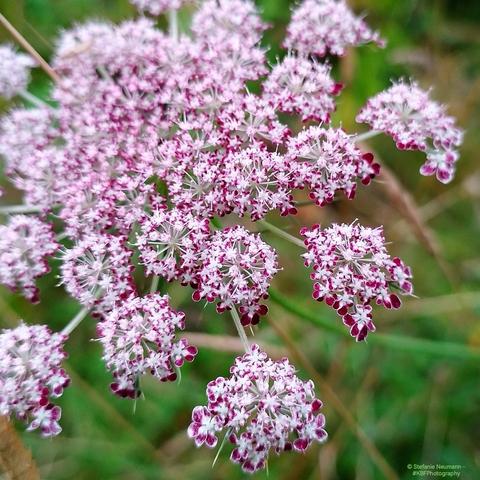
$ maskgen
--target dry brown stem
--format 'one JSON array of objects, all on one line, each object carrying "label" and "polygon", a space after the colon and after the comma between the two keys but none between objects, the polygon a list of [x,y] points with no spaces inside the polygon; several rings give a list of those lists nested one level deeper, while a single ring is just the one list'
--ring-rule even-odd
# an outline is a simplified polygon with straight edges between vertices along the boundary
[{"label": "dry brown stem", "polygon": [[0,416],[0,468],[8,480],[40,480],[39,472],[30,452],[23,444],[17,433],[7,417]]},{"label": "dry brown stem", "polygon": [[33,47],[20,33],[7,19],[7,18],[0,13],[0,22],[5,28],[24,49],[36,60],[39,65],[51,78],[54,82],[58,83],[60,82],[60,78],[56,72],[53,69]]}]

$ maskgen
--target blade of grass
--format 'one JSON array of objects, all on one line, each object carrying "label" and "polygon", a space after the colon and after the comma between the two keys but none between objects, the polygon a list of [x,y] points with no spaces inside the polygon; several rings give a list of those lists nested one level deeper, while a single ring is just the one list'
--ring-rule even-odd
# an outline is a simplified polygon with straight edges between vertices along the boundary
[{"label": "blade of grass", "polygon": [[[244,353],[244,348],[240,339],[236,337],[223,335],[215,335],[193,332],[182,332],[182,337],[187,339],[192,344],[201,348],[205,348],[228,353]],[[281,358],[286,355],[286,351],[282,348],[270,345],[260,340],[255,341],[273,358]]]},{"label": "blade of grass", "polygon": [[392,204],[404,218],[407,223],[418,240],[435,259],[439,267],[453,288],[458,288],[458,280],[448,263],[444,260],[440,246],[433,232],[422,218],[420,212],[420,208],[416,203],[414,198],[404,187],[392,171],[382,163],[381,172],[381,178],[384,182],[377,182],[383,189],[386,195],[389,197]]},{"label": "blade of grass", "polygon": [[115,409],[106,399],[93,388],[78,374],[75,371],[67,362],[66,367],[73,383],[77,385],[89,396],[93,403],[103,410],[106,415],[118,425],[129,432],[138,444],[145,448],[149,455],[155,459],[163,461],[166,460],[160,455],[162,455],[149,440],[132,425],[129,421],[124,418],[122,414]]},{"label": "blade of grass", "polygon": [[398,476],[377,448],[356,421],[354,417],[349,410],[344,404],[330,385],[316,369],[305,354],[301,351],[291,339],[287,332],[280,326],[278,322],[272,321],[268,315],[267,319],[272,328],[283,341],[289,351],[292,358],[307,371],[314,381],[321,389],[326,402],[338,413],[357,438],[374,463],[382,473],[384,478],[388,480],[398,480]]},{"label": "blade of grass", "polygon": [[[421,354],[463,360],[479,361],[480,357],[480,349],[470,347],[464,344],[424,339],[420,339],[399,335],[375,333],[368,337],[368,342],[374,344],[381,345],[390,348],[416,354]],[[299,306],[294,302],[285,298],[281,293],[270,287],[269,293],[270,299],[287,311],[303,319],[311,324],[337,334],[348,337],[350,336],[346,328],[338,323],[328,321],[324,319],[312,312]]]},{"label": "blade of grass", "polygon": [[[390,199],[392,204],[403,216],[405,220],[410,227],[420,243],[423,244],[427,251],[437,259],[441,257],[441,252],[437,241],[429,227],[424,222],[419,213],[420,209],[416,204],[412,196],[403,186],[392,171],[382,162],[381,169],[381,173],[379,179],[384,181],[378,183],[385,193]],[[375,153],[377,160],[379,156]]]}]

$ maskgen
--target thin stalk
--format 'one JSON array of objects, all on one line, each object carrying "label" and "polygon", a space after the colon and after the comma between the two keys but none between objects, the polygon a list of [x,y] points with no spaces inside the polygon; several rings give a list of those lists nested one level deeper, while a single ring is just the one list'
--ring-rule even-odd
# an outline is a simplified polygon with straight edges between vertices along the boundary
[{"label": "thin stalk", "polygon": [[379,131],[372,130],[361,134],[359,134],[354,137],[354,141],[357,142],[361,142],[379,135],[382,133]]},{"label": "thin stalk", "polygon": [[99,65],[98,67],[97,65],[97,70],[102,78],[105,80],[108,80],[114,83],[112,78],[106,69],[105,66],[101,65]]},{"label": "thin stalk", "polygon": [[231,313],[231,315],[233,319],[239,335],[245,350],[247,353],[250,351],[250,347],[249,342],[242,324],[238,313],[235,307],[236,306],[232,306]]},{"label": "thin stalk", "polygon": [[283,238],[292,243],[302,248],[306,248],[304,242],[300,239],[291,235],[283,230],[275,226],[264,220],[258,220],[257,223],[278,236]]},{"label": "thin stalk", "polygon": [[179,33],[178,26],[178,13],[176,9],[173,9],[168,11],[169,33],[170,37],[176,40],[178,40]]},{"label": "thin stalk", "polygon": [[39,213],[43,210],[39,207],[37,207],[29,205],[14,205],[12,206],[8,206],[0,207],[0,214],[8,215],[9,214],[22,214],[35,213]]},{"label": "thin stalk", "polygon": [[212,469],[213,469],[218,460],[219,457],[225,445],[227,439],[230,435],[232,431],[231,427],[226,433],[218,449],[215,457],[212,464]]},{"label": "thin stalk", "polygon": [[156,292],[158,288],[160,278],[158,275],[154,275],[154,277],[153,277],[150,289],[150,293],[152,294]]},{"label": "thin stalk", "polygon": [[88,314],[90,310],[89,308],[85,307],[84,306],[77,314],[64,328],[61,333],[67,336],[71,334],[73,330],[77,327]]},{"label": "thin stalk", "polygon": [[22,90],[18,92],[19,97],[20,96],[28,102],[39,108],[47,108],[51,109],[52,107],[44,101],[26,90]]},{"label": "thin stalk", "polygon": [[36,60],[39,65],[52,80],[56,83],[60,83],[60,78],[56,72],[52,68],[41,56],[33,47],[18,31],[6,18],[5,16],[0,13],[0,22],[5,28],[24,49]]},{"label": "thin stalk", "polygon": [[[370,343],[384,346],[388,348],[415,354],[421,354],[455,359],[476,361],[480,360],[480,349],[457,343],[414,338],[401,335],[374,333],[367,338]],[[285,310],[310,323],[316,326],[345,337],[350,337],[348,330],[337,323],[327,321],[316,314],[305,309],[294,302],[287,299],[279,292],[270,287],[269,292],[270,299]]]}]

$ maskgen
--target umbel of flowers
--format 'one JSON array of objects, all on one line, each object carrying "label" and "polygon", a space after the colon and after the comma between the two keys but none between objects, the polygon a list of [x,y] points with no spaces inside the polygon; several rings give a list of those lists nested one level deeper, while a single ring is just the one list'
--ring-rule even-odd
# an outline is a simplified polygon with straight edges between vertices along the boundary
[{"label": "umbel of flowers", "polygon": [[[189,34],[179,31],[176,10],[189,2],[178,0],[132,0],[143,15],[118,25],[93,20],[62,32],[57,40],[52,66],[58,79],[51,87],[50,99],[39,99],[27,91],[30,70],[36,63],[9,45],[0,48],[0,94],[15,103],[0,122],[0,151],[8,178],[23,197],[23,205],[0,207],[0,214],[8,217],[0,229],[0,282],[34,302],[40,299],[35,279],[48,272],[51,257],[59,261],[60,283],[82,308],[60,333],[53,333],[45,326],[19,326],[0,335],[0,414],[16,416],[48,436],[59,433],[60,408],[51,403],[69,383],[62,366],[65,340],[88,314],[97,322],[97,335],[107,369],[112,372],[111,390],[120,397],[135,398],[141,394],[141,377],[147,373],[162,381],[175,380],[183,363],[193,361],[198,350],[177,334],[190,319],[173,307],[167,294],[168,282],[177,282],[189,290],[195,302],[215,302],[218,314],[229,312],[247,353],[236,359],[229,378],[219,377],[207,386],[207,406],[195,407],[188,432],[197,445],[215,446],[220,434],[233,444],[231,458],[249,473],[265,467],[270,452],[303,451],[313,442],[326,440],[325,423],[312,382],[300,380],[287,359],[275,362],[248,341],[244,327],[253,328],[267,312],[269,286],[283,263],[272,246],[246,226],[256,222],[303,248],[304,265],[312,267],[313,297],[335,309],[358,342],[374,331],[372,304],[400,308],[400,294],[412,294],[411,271],[401,260],[387,254],[382,229],[353,224],[302,228],[303,241],[264,221],[266,214],[295,215],[297,190],[304,190],[320,208],[341,195],[354,199],[357,188],[369,185],[381,171],[371,152],[365,151],[360,140],[382,131],[393,137],[399,148],[423,150],[428,157],[420,172],[448,183],[453,178],[462,136],[453,119],[414,82],[401,81],[369,100],[356,119],[373,127],[364,135],[348,132],[329,122],[343,85],[333,77],[326,55],[343,55],[347,48],[371,42],[383,46],[381,38],[341,0],[305,0],[295,5],[285,38],[285,56],[270,68],[261,41],[266,26],[252,0],[204,0],[194,11]],[[162,32],[148,15],[167,14],[170,32]],[[309,124],[292,131],[283,120],[291,116]],[[142,270],[151,287],[135,280],[134,271]],[[248,81],[261,83],[260,93],[249,93]],[[28,105],[14,101],[20,96]]]},{"label": "umbel of flowers", "polygon": [[295,375],[295,369],[286,358],[276,362],[272,361],[257,345],[252,345],[248,352],[237,358],[230,370],[230,378],[219,377],[207,385],[208,406],[198,406],[193,410],[191,423],[188,429],[189,436],[194,439],[197,446],[206,445],[211,448],[216,446],[221,431],[233,445],[231,460],[242,465],[243,470],[250,473],[265,467],[270,450],[278,454],[284,451],[294,450],[304,452],[313,441],[323,442],[327,439],[324,416],[319,411],[323,403],[315,397],[313,381],[303,382]]},{"label": "umbel of flowers", "polygon": [[365,339],[369,331],[376,331],[372,319],[372,301],[387,308],[400,308],[401,302],[396,292],[410,295],[413,291],[411,270],[398,258],[391,258],[386,251],[382,228],[371,229],[354,223],[350,225],[336,225],[322,230],[319,225],[300,231],[305,238],[307,253],[303,254],[306,266],[313,266],[311,277],[314,282],[313,298],[319,301],[323,301],[336,310],[350,330],[351,335],[360,341]]},{"label": "umbel of flowers", "polygon": [[52,400],[61,396],[64,388],[69,385],[70,379],[61,365],[66,356],[63,346],[67,336],[57,333],[52,333],[49,328],[44,325],[35,325],[29,326],[22,324],[16,328],[4,331],[0,335],[0,351],[2,355],[2,361],[0,365],[0,415],[14,415],[18,418],[28,423],[28,430],[40,429],[42,436],[53,436],[61,433],[61,428],[58,422],[61,416],[61,408],[53,404]]}]

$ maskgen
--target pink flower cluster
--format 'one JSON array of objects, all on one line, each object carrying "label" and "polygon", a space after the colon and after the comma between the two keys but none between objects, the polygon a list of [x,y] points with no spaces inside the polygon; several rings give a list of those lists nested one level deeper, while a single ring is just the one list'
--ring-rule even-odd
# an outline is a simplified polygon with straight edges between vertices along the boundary
[{"label": "pink flower cluster", "polygon": [[322,57],[329,53],[333,55],[343,55],[348,47],[355,46],[370,42],[374,42],[380,46],[385,45],[378,33],[371,30],[362,18],[355,16],[348,6],[345,0],[304,0],[294,9],[291,21],[287,29],[287,35],[284,43],[287,48],[294,50],[305,55],[315,55]]},{"label": "pink flower cluster", "polygon": [[217,310],[220,313],[237,305],[242,315],[242,324],[258,324],[259,316],[267,313],[267,307],[260,304],[261,300],[267,298],[270,281],[279,269],[275,251],[258,236],[250,233],[243,227],[237,226],[210,233],[209,221],[178,210],[160,210],[154,212],[142,226],[142,231],[137,237],[137,245],[147,273],[161,276],[169,281],[179,278],[184,285],[190,284],[194,287],[193,300],[198,301],[205,299],[210,302],[217,301]]},{"label": "pink flower cluster", "polygon": [[333,201],[336,191],[342,190],[349,199],[353,199],[356,191],[356,181],[360,180],[362,184],[368,185],[375,176],[379,174],[380,168],[379,164],[375,163],[371,153],[362,153],[354,142],[354,138],[340,129],[326,128],[318,126],[313,126],[302,131],[296,137],[290,138],[286,158],[295,165],[295,179],[294,184],[302,188],[306,185],[310,190],[310,198],[315,201],[317,205],[321,206]]},{"label": "pink flower cluster", "polygon": [[[115,378],[110,388],[119,396],[135,399],[140,393],[141,376],[149,373],[161,381],[173,380],[184,362],[193,360],[198,350],[175,333],[185,328],[185,315],[172,309],[161,279],[193,289],[192,300],[216,303],[217,313],[229,311],[248,352],[233,365],[230,378],[219,378],[208,385],[208,406],[195,408],[189,433],[198,445],[214,446],[222,430],[234,446],[231,459],[249,473],[265,467],[269,451],[304,450],[314,441],[326,440],[325,421],[312,382],[301,381],[288,361],[272,362],[256,345],[250,348],[243,327],[256,325],[267,312],[266,300],[272,279],[280,269],[276,251],[245,226],[256,222],[268,226],[264,218],[275,210],[284,216],[296,214],[295,191],[307,190],[318,207],[333,201],[340,191],[353,200],[358,184],[367,185],[379,174],[379,164],[356,144],[359,138],[329,124],[343,86],[333,78],[331,66],[320,57],[344,54],[348,47],[369,42],[382,43],[379,37],[340,0],[305,0],[295,8],[285,42],[288,53],[270,69],[261,40],[266,27],[252,0],[204,0],[193,14],[189,35],[178,35],[175,12],[170,13],[170,35],[145,16],[118,25],[92,21],[62,33],[56,44],[53,67],[62,80],[52,87],[50,107],[26,92],[30,62],[7,46],[0,49],[0,91],[6,98],[22,93],[36,108],[15,108],[0,121],[0,149],[9,179],[24,196],[20,211],[38,211],[39,217],[13,216],[0,230],[0,282],[36,301],[35,278],[48,272],[47,259],[57,251],[57,239],[48,221],[53,221],[64,244],[60,258],[60,280],[66,291],[84,307],[64,331],[71,331],[86,310],[95,318],[104,361]],[[387,255],[382,231],[354,224],[302,230],[306,245],[305,264],[313,267],[314,297],[335,308],[358,341],[374,330],[371,302],[398,309],[401,303],[396,293],[412,293],[411,272],[400,260]],[[16,413],[49,436],[59,432],[60,409],[49,402],[69,382],[61,368],[63,335],[51,334],[46,327],[23,327],[0,335],[0,353],[9,360],[0,366],[0,413]],[[434,173],[444,182],[451,178],[461,136],[450,118],[415,85],[400,84],[372,99],[357,118],[393,136],[401,148],[426,150],[428,160],[421,172]],[[184,0],[131,0],[142,12],[158,15],[184,6]],[[219,217],[228,217],[226,228],[219,227]],[[0,214],[16,211],[1,207]],[[259,88],[249,92],[252,80]]]},{"label": "pink flower cluster", "polygon": [[126,239],[108,234],[98,235],[91,234],[85,237],[70,249],[65,249],[62,256],[61,279],[67,292],[84,306],[94,307],[97,314],[102,314],[108,312],[119,302],[127,298],[136,291],[132,276],[134,266],[130,262],[132,252],[126,248]]},{"label": "pink flower cluster", "polygon": [[185,361],[192,362],[197,353],[196,347],[189,345],[185,339],[175,342],[175,332],[177,328],[183,330],[185,324],[184,313],[175,311],[171,308],[168,296],[153,294],[142,298],[138,297],[131,297],[120,305],[113,308],[97,326],[97,333],[104,350],[103,358],[108,368],[112,370],[115,379],[111,386],[112,391],[121,397],[136,398],[140,393],[140,378],[144,373],[149,372],[161,381],[172,381],[176,379],[177,375],[175,370],[181,367]]},{"label": "pink flower cluster", "polygon": [[412,294],[411,271],[399,258],[391,258],[387,253],[382,227],[374,229],[354,223],[337,225],[323,229],[318,224],[309,229],[305,228],[300,232],[305,238],[305,242],[308,252],[303,255],[306,267],[313,266],[311,278],[314,282],[313,298],[319,301],[324,301],[338,312],[346,326],[350,329],[350,333],[358,341],[364,340],[369,332],[376,331],[372,319],[372,301],[387,308],[400,308],[401,302],[397,293]]},{"label": "pink flower cluster", "polygon": [[61,416],[61,408],[51,402],[62,395],[63,391],[70,383],[70,379],[60,364],[66,357],[63,347],[66,337],[60,334],[52,333],[45,325],[36,325],[30,326],[22,324],[16,328],[9,330],[3,330],[0,334],[0,356],[2,360],[0,364],[0,415],[13,415],[29,424],[28,431],[40,429],[42,436],[48,437],[56,435],[62,431],[58,422]]},{"label": "pink flower cluster", "polygon": [[25,215],[16,215],[9,218],[8,224],[0,226],[0,282],[13,290],[20,290],[31,302],[39,302],[38,289],[35,284],[37,278],[46,274],[50,271],[47,259],[59,249],[52,226],[35,217],[31,218]]},{"label": "pink flower cluster", "polygon": [[265,467],[270,451],[277,453],[294,449],[303,453],[313,441],[324,442],[327,438],[324,415],[318,412],[323,403],[315,397],[313,381],[303,382],[296,376],[294,367],[285,359],[274,363],[257,345],[252,345],[250,351],[236,359],[230,370],[231,378],[220,377],[208,384],[207,389],[208,406],[196,406],[192,414],[192,422],[188,429],[189,436],[194,439],[197,446],[205,445],[211,448],[216,446],[220,432],[224,431],[228,439],[234,446],[230,457],[233,462],[240,464],[245,472],[252,473]]},{"label": "pink flower cluster", "polygon": [[288,55],[278,65],[274,66],[264,85],[265,96],[271,104],[277,107],[279,111],[300,115],[303,121],[311,120],[329,123],[330,115],[335,109],[334,97],[340,93],[342,85],[335,82],[330,75],[330,66],[305,58]]},{"label": "pink flower cluster", "polygon": [[420,150],[426,152],[427,160],[420,170],[421,174],[427,176],[436,174],[437,179],[444,183],[449,183],[453,178],[457,161],[459,157],[457,149],[462,144],[463,132],[456,127],[454,118],[447,115],[444,107],[430,99],[429,92],[424,91],[415,83],[398,82],[393,84],[390,88],[370,99],[366,105],[360,112],[357,117],[358,122],[368,123],[375,130],[385,132],[394,139],[398,148],[402,150]]},{"label": "pink flower cluster", "polygon": [[19,53],[10,45],[6,44],[4,45],[0,45],[0,63],[1,67],[0,72],[0,96],[9,99],[15,96],[26,89],[30,79],[30,69],[36,65],[32,58],[24,54]]},{"label": "pink flower cluster", "polygon": [[226,228],[213,234],[208,243],[200,254],[201,264],[195,276],[194,282],[196,290],[193,295],[193,300],[198,301],[203,298],[211,302],[217,300],[217,311],[220,313],[239,304],[242,325],[257,324],[261,315],[265,315],[268,311],[266,306],[260,304],[261,300],[268,297],[268,288],[272,278],[278,271],[277,258],[275,250],[267,244],[257,235],[253,235],[240,226]]},{"label": "pink flower cluster", "polygon": [[139,250],[141,260],[147,275],[153,274],[164,277],[168,281],[180,278],[187,284],[192,281],[197,264],[199,252],[205,247],[205,243],[210,233],[209,220],[193,215],[187,211],[176,209],[168,210],[160,208],[151,213],[141,224],[141,231],[137,236],[136,245]]}]

